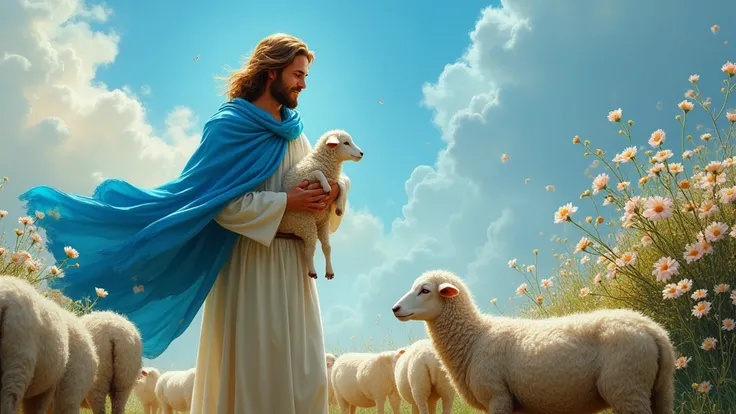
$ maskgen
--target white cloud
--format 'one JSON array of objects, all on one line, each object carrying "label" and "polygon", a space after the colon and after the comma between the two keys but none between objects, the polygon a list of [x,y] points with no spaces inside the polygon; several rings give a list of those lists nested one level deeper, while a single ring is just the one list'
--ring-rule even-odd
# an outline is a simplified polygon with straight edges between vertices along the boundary
[{"label": "white cloud", "polygon": [[136,185],[154,186],[173,178],[178,174],[199,140],[197,121],[188,108],[176,108],[169,114],[166,131],[158,137],[146,118],[145,108],[128,89],[111,89],[95,80],[96,68],[112,63],[117,55],[119,38],[116,33],[93,30],[88,21],[104,22],[112,11],[102,6],[84,7],[82,1],[58,0],[34,4],[11,1],[5,11],[0,31],[0,100],[4,109],[0,115],[0,130],[3,140],[0,164],[16,190],[2,195],[3,199],[15,198],[21,190],[37,184],[48,184],[69,192],[89,194],[103,177],[120,177]]}]

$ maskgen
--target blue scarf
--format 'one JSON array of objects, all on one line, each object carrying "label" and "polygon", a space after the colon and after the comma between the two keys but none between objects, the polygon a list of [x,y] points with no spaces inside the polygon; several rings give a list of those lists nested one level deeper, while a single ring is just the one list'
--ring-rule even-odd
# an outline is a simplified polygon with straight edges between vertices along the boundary
[{"label": "blue scarf", "polygon": [[38,224],[46,231],[47,247],[58,263],[66,258],[64,246],[70,246],[79,251],[79,268],[68,268],[63,278],[48,279],[50,287],[60,289],[73,301],[95,296],[95,287],[106,289],[110,295],[97,302],[95,309],[116,311],[127,316],[141,331],[145,358],[156,358],[188,327],[203,303],[224,263],[229,259],[237,234],[222,227],[213,220],[231,200],[253,190],[275,172],[286,152],[287,143],[302,134],[303,126],[299,112],[283,108],[280,122],[266,111],[245,100],[237,98],[224,104],[205,124],[200,144],[177,178],[154,189],[140,188],[121,180],[108,179],[97,187],[92,197],[68,194],[46,186],[33,187],[19,197],[28,213],[55,211],[61,216],[57,219],[49,215]]}]

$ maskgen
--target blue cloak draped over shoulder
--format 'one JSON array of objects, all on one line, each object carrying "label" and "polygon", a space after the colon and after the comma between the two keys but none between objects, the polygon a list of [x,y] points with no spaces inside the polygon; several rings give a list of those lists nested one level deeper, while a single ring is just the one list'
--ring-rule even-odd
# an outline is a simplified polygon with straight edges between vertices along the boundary
[{"label": "blue cloak draped over shoulder", "polygon": [[108,179],[97,187],[92,197],[68,194],[47,186],[34,187],[19,196],[30,216],[37,211],[53,213],[37,224],[46,231],[47,247],[58,263],[66,259],[65,246],[70,246],[79,252],[79,268],[66,268],[63,278],[48,279],[50,287],[59,289],[72,300],[95,296],[95,288],[104,288],[110,294],[95,304],[95,310],[112,310],[126,315],[141,331],[145,358],[156,358],[189,326],[213,285],[220,270],[231,254],[237,234],[220,226],[213,220],[231,200],[253,190],[275,172],[286,152],[288,142],[302,134],[303,125],[298,111],[282,108],[282,120],[278,121],[266,111],[240,98],[223,104],[205,124],[200,144],[177,179],[151,189],[140,188],[121,180]]}]

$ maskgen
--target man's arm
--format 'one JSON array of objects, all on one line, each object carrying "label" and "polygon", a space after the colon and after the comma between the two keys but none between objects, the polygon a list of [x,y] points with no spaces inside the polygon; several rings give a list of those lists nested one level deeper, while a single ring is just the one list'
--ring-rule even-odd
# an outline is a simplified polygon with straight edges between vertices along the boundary
[{"label": "man's arm", "polygon": [[233,200],[216,216],[215,221],[223,227],[253,240],[267,247],[272,243],[285,211],[287,203],[287,192],[253,191],[245,194]]}]

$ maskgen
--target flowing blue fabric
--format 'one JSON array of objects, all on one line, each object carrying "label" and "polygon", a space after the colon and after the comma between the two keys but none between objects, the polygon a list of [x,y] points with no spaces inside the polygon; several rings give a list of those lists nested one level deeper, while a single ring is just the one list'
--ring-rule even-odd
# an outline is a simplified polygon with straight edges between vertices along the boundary
[{"label": "flowing blue fabric", "polygon": [[286,151],[287,143],[302,134],[303,125],[298,111],[282,108],[282,121],[278,121],[266,111],[243,99],[237,98],[222,105],[204,126],[201,142],[177,179],[151,189],[140,188],[121,180],[111,179],[99,184],[92,197],[64,193],[47,186],[33,187],[20,196],[28,213],[56,211],[60,214],[58,219],[49,214],[38,224],[46,231],[47,247],[58,263],[66,258],[64,247],[70,246],[79,251],[79,268],[68,268],[63,278],[48,279],[50,287],[61,289],[64,294],[74,300],[95,296],[95,287],[106,289],[110,295],[97,302],[96,309],[115,311],[126,315],[141,331],[145,358],[156,358],[189,326],[213,285],[220,270],[230,256],[237,234],[222,227],[213,219],[233,199],[253,190],[275,172]]}]

